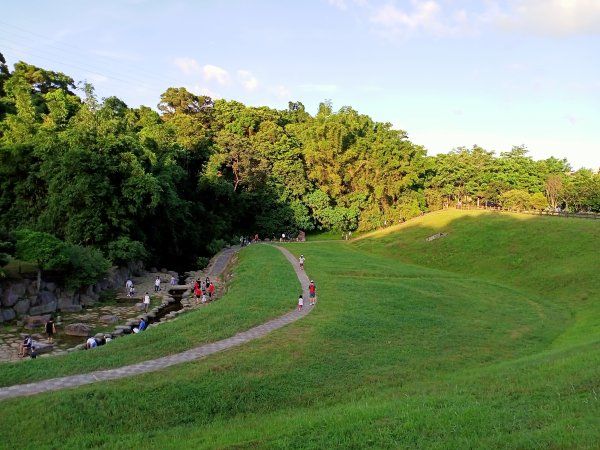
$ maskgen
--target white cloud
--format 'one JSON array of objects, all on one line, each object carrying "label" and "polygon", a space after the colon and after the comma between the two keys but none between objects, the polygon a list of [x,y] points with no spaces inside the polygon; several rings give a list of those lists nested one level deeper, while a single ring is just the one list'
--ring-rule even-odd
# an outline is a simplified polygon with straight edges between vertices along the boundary
[{"label": "white cloud", "polygon": [[217,66],[211,65],[204,65],[203,68],[203,72],[206,80],[209,81],[214,80],[218,83],[222,85],[228,84],[230,80],[229,73],[224,69]]},{"label": "white cloud", "polygon": [[175,58],[175,65],[186,75],[200,74],[202,71],[200,64],[195,60],[191,58]]},{"label": "white cloud", "polygon": [[600,1],[596,0],[510,0],[505,10],[494,4],[490,14],[488,14],[489,20],[502,28],[512,30],[516,29],[545,35],[562,36],[581,34],[600,34]]},{"label": "white cloud", "polygon": [[404,37],[419,32],[433,33],[439,35],[445,35],[455,33],[454,22],[465,22],[467,13],[463,10],[457,11],[446,18],[439,3],[433,0],[421,1],[415,0],[411,0],[412,10],[401,9],[392,4],[386,4],[374,10],[369,18],[371,22],[382,27],[382,32],[391,37]]},{"label": "white cloud", "polygon": [[258,81],[254,75],[250,72],[246,70],[238,70],[238,76],[242,84],[247,90],[252,91],[256,89],[258,85]]}]

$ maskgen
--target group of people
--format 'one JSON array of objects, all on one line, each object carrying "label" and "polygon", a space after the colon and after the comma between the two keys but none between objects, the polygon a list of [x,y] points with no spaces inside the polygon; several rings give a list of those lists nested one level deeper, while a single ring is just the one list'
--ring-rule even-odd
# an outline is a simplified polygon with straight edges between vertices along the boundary
[{"label": "group of people", "polygon": [[[310,280],[309,287],[308,285],[309,293],[309,305],[313,307],[316,303],[316,286],[314,280]],[[297,306],[298,311],[302,310],[304,303],[304,298],[303,293],[300,293],[298,300],[298,308]],[[301,254],[298,261],[300,269],[304,271],[305,256]]]},{"label": "group of people", "polygon": [[[21,344],[20,345],[18,356],[23,357],[29,356],[34,359],[37,357],[37,351],[34,345],[33,339],[31,335],[26,335]],[[47,343],[54,343],[54,335],[56,332],[56,326],[51,316],[45,324],[45,330],[47,337]]]},{"label": "group of people", "polygon": [[133,281],[130,279],[129,278],[126,282],[126,289],[127,297],[133,297],[135,294],[135,289]]},{"label": "group of people", "polygon": [[[313,307],[316,303],[316,285],[314,282],[314,280],[310,280],[309,287],[308,285],[309,293],[309,305]],[[304,305],[304,297],[303,293],[300,293],[298,300],[298,306],[296,310],[301,311]]]},{"label": "group of people", "polygon": [[208,301],[212,301],[215,289],[214,283],[208,277],[203,281],[197,279],[194,286],[194,293],[196,301],[196,304],[202,303],[203,304]]}]

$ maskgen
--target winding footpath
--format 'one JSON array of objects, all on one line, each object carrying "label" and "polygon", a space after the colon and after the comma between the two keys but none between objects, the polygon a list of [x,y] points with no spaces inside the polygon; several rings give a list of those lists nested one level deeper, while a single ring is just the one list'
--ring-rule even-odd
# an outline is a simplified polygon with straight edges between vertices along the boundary
[{"label": "winding footpath", "polygon": [[[118,379],[139,374],[151,372],[182,363],[195,360],[229,348],[235,347],[267,334],[301,318],[311,311],[311,306],[306,306],[300,311],[295,310],[277,318],[223,340],[203,345],[183,352],[114,369],[104,370],[83,374],[57,378],[31,383],[0,388],[0,400],[75,387],[102,381]],[[211,277],[216,277],[226,268],[232,256],[240,247],[236,247],[222,251],[216,258],[210,270]],[[304,271],[300,269],[294,256],[285,248],[277,247],[286,257],[292,265],[301,284],[305,299],[308,300],[308,289],[309,279]]]}]

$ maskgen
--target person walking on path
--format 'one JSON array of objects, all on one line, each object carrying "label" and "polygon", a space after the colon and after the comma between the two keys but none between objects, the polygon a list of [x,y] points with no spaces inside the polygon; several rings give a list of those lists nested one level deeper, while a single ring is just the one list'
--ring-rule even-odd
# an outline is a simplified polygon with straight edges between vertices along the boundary
[{"label": "person walking on path", "polygon": [[53,335],[56,333],[56,329],[54,321],[53,321],[52,317],[50,317],[45,326],[45,330],[47,335],[47,339],[49,343],[53,343]]},{"label": "person walking on path", "polygon": [[131,279],[128,279],[126,282],[126,292],[128,297],[129,297],[133,296],[131,294],[133,286],[133,283]]},{"label": "person walking on path", "polygon": [[171,276],[171,280],[170,282],[171,286],[175,286],[176,284],[176,279],[175,275],[173,275]]},{"label": "person walking on path", "polygon": [[300,311],[302,310],[304,301],[303,300],[303,295],[301,292],[298,299],[298,308],[297,306],[298,311]]},{"label": "person walking on path", "polygon": [[302,270],[304,270],[304,263],[305,259],[304,255],[300,255],[299,261],[299,265]]},{"label": "person walking on path", "polygon": [[213,295],[215,288],[214,284],[211,281],[208,287],[208,291],[209,301],[212,301],[213,299]]},{"label": "person walking on path", "polygon": [[160,285],[161,283],[160,276],[157,275],[156,279],[155,280],[154,287],[155,285],[155,292],[159,292],[160,290]]},{"label": "person walking on path", "polygon": [[150,304],[150,297],[148,292],[147,291],[145,295],[143,300],[144,308],[145,312],[147,312]]},{"label": "person walking on path", "polygon": [[316,303],[316,286],[313,280],[311,280],[309,286],[309,290],[310,306],[314,306]]}]

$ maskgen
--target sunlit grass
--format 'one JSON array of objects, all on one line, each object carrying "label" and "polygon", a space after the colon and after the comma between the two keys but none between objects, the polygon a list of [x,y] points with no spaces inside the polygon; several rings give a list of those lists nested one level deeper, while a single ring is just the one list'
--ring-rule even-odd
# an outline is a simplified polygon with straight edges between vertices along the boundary
[{"label": "sunlit grass", "polygon": [[[597,286],[600,280],[596,256],[599,231],[587,221],[558,222],[551,218],[514,220],[509,216],[454,214],[439,229],[424,220],[378,239],[364,239],[355,243],[325,242],[306,245],[288,244],[291,251],[306,255],[306,271],[318,284],[318,303],[312,314],[263,338],[211,357],[146,375],[81,388],[2,402],[0,413],[0,438],[8,448],[68,448],[130,448],[140,443],[153,448],[596,448],[599,441],[600,394],[600,312]],[[290,264],[267,268],[258,248],[250,248],[236,278],[247,299],[254,298],[257,281],[268,270],[268,278],[294,278]],[[24,433],[12,433],[30,411],[53,411],[38,417]],[[208,323],[198,320],[187,325],[201,335]],[[424,237],[443,230],[449,236],[427,243]],[[297,293],[293,283],[284,283],[282,297]],[[243,317],[246,304],[230,304]],[[572,252],[592,266],[581,268]],[[263,297],[271,297],[271,288],[258,289]],[[569,275],[577,279],[563,287]],[[276,251],[268,256],[279,259]]]}]

